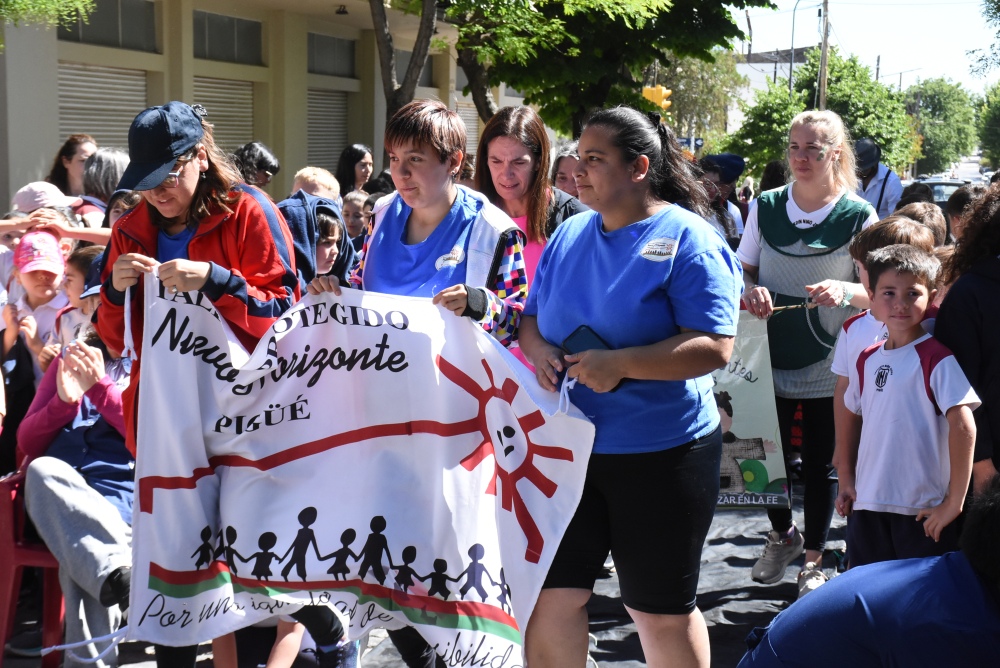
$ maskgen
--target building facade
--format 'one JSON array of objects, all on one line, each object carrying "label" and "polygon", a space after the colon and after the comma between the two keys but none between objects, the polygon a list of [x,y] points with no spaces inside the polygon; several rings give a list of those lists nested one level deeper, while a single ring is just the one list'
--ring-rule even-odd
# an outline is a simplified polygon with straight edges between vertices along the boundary
[{"label": "building facade", "polygon": [[[376,169],[380,169],[386,108],[374,29],[367,1],[343,0],[344,4],[309,0],[96,0],[96,9],[86,22],[56,29],[4,26],[5,47],[0,59],[0,201],[7,202],[20,186],[45,177],[56,152],[68,135],[82,132],[94,136],[99,145],[127,148],[127,130],[134,116],[145,107],[177,99],[206,106],[220,146],[229,151],[253,139],[270,146],[283,167],[268,189],[275,199],[287,195],[295,170],[310,164],[334,171],[341,150],[352,142],[373,146]],[[430,54],[415,97],[441,100],[461,115],[469,127],[469,148],[474,152],[481,125],[470,97],[461,94],[466,81],[451,49]],[[389,21],[397,54],[397,76],[402,77],[417,30],[417,17],[390,10]],[[439,21],[437,39],[454,42],[454,27]],[[518,104],[522,100],[495,89],[498,104]]]}]

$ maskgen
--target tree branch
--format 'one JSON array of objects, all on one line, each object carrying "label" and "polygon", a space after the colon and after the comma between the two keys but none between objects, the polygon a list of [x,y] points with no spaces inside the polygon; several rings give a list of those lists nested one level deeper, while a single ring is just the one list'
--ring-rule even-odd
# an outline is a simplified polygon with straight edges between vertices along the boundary
[{"label": "tree branch", "polygon": [[470,48],[463,48],[458,51],[458,64],[465,73],[469,83],[470,92],[480,118],[486,123],[497,112],[498,107],[491,90],[488,70],[478,59],[474,50]]}]

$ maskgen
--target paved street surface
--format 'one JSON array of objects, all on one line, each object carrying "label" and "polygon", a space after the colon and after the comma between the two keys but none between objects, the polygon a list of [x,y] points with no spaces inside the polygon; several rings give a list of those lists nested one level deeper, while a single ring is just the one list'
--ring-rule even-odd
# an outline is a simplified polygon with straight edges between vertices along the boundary
[{"label": "paved street surface", "polygon": [[[782,583],[769,586],[759,585],[749,579],[749,570],[762,549],[764,536],[769,528],[764,511],[736,510],[719,510],[711,527],[703,557],[699,605],[709,624],[714,668],[733,668],[744,653],[744,637],[754,626],[766,625],[771,618],[794,601],[797,591],[795,580],[798,568],[790,566]],[[637,668],[644,665],[637,633],[619,598],[617,578],[613,573],[608,579],[600,580],[590,604],[590,630],[598,639],[597,649],[591,654],[599,665],[616,668]],[[371,639],[371,647],[362,662],[363,668],[398,668],[402,664],[391,643],[380,635]],[[123,647],[121,664],[137,668],[155,668],[155,663],[142,645],[130,644]],[[831,548],[843,548],[845,522],[835,517]],[[11,668],[38,668],[40,661],[5,657],[2,665]],[[212,667],[210,646],[205,645],[198,668]],[[829,574],[833,573],[836,562],[835,555],[828,553],[825,565]],[[801,498],[796,498],[796,522],[802,527]]]}]

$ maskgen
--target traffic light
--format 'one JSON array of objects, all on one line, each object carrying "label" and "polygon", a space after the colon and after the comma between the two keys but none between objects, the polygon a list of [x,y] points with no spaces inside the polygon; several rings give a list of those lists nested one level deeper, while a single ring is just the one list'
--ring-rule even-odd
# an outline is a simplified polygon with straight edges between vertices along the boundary
[{"label": "traffic light", "polygon": [[672,95],[672,90],[668,89],[661,85],[643,88],[643,97],[649,100],[661,109],[665,111],[669,109],[672,103],[668,98]]}]

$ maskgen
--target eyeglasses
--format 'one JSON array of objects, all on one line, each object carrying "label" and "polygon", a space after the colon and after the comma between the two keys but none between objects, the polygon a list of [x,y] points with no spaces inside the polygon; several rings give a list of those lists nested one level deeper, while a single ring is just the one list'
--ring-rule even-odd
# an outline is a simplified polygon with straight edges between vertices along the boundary
[{"label": "eyeglasses", "polygon": [[175,171],[169,172],[162,182],[160,183],[158,187],[166,188],[170,189],[175,188],[179,185],[180,176],[184,168],[191,160],[180,161],[180,167]]},{"label": "eyeglasses", "polygon": [[265,186],[270,183],[272,179],[274,174],[270,171],[258,169],[255,177],[256,183],[253,185],[261,186]]}]

